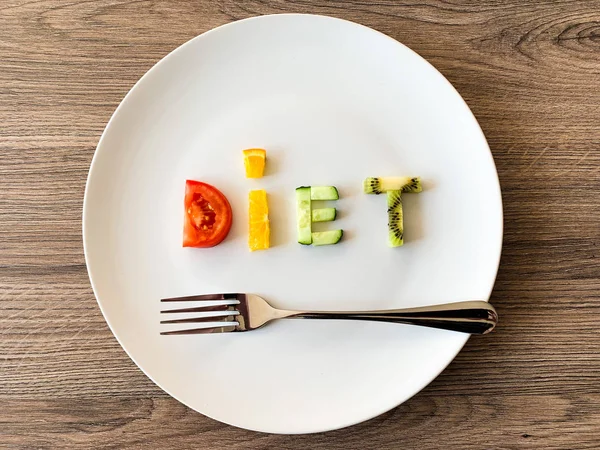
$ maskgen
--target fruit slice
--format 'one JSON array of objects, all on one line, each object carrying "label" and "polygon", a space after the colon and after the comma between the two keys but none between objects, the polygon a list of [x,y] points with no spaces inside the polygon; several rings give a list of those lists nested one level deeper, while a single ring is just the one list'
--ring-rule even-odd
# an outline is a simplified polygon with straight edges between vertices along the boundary
[{"label": "fruit slice", "polygon": [[248,244],[251,251],[268,249],[270,242],[270,224],[268,214],[268,210],[267,195],[265,190],[252,190],[249,194],[249,235]]},{"label": "fruit slice", "polygon": [[336,244],[340,241],[343,235],[343,230],[330,230],[332,231],[314,232],[312,234],[312,244],[315,246]]},{"label": "fruit slice", "polygon": [[332,186],[319,186],[315,187],[310,187],[311,195],[311,200],[319,201],[323,201],[338,200],[339,198],[339,194],[336,187]]},{"label": "fruit slice", "polygon": [[322,222],[331,221],[335,220],[337,213],[335,208],[331,208],[327,208],[313,209],[312,212],[312,222]]},{"label": "fruit slice", "polygon": [[403,221],[402,198],[402,191],[388,191],[387,194],[388,216],[388,245],[391,247],[403,246]]},{"label": "fruit slice", "polygon": [[367,194],[379,194],[390,191],[400,191],[406,193],[418,193],[422,191],[421,182],[419,177],[370,177],[365,179],[363,184],[364,192]]},{"label": "fruit slice", "polygon": [[255,148],[251,149],[243,150],[246,175],[247,178],[259,178],[263,176],[266,158],[266,150],[262,149]]},{"label": "fruit slice", "polygon": [[232,222],[232,212],[230,204],[224,194],[215,187],[205,183],[186,179],[184,206],[184,226],[183,247],[212,247],[224,240],[230,230]]},{"label": "fruit slice", "polygon": [[296,189],[297,213],[297,221],[298,243],[305,245],[309,245],[312,243],[311,228],[311,222],[312,218],[311,213],[311,187],[300,187]]}]

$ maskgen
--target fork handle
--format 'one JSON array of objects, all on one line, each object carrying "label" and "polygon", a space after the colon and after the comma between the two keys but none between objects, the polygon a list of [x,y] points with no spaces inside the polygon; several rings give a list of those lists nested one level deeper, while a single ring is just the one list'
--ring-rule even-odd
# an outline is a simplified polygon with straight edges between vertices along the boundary
[{"label": "fork handle", "polygon": [[359,320],[387,322],[417,325],[466,333],[482,335],[491,332],[497,324],[498,316],[493,306],[486,301],[465,301],[431,306],[392,310],[367,311],[355,312],[301,312],[289,316],[289,318],[318,319]]}]

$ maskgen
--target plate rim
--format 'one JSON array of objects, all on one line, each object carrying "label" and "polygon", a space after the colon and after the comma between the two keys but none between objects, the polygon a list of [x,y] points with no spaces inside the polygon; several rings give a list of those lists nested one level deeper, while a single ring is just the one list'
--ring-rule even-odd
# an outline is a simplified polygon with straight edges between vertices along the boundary
[{"label": "plate rim", "polygon": [[328,426],[305,430],[299,429],[283,431],[266,431],[258,428],[242,427],[221,418],[214,417],[195,408],[160,384],[139,364],[131,353],[123,344],[105,311],[99,298],[90,267],[86,228],[86,212],[89,208],[88,195],[96,161],[104,140],[111,125],[120,111],[143,82],[157,67],[194,42],[202,39],[206,36],[243,23],[252,21],[269,20],[279,17],[315,18],[337,22],[343,22],[369,31],[394,42],[394,44],[399,45],[423,62],[440,75],[446,87],[454,91],[463,107],[471,118],[476,126],[474,131],[479,134],[487,150],[487,155],[491,163],[498,194],[496,201],[499,211],[499,245],[492,284],[484,300],[489,302],[492,293],[497,279],[502,253],[504,233],[504,216],[501,186],[496,165],[489,144],[477,119],[463,97],[447,78],[428,60],[401,42],[386,34],[368,26],[349,20],[326,15],[299,13],[283,13],[260,15],[229,22],[206,31],[190,39],[172,50],[149,68],[133,85],[119,103],[107,122],[96,146],[89,168],[85,186],[82,210],[82,235],[84,258],[91,287],[98,306],[109,329],[121,347],[138,368],[159,388],[178,401],[194,411],[211,419],[234,427],[262,433],[291,435],[320,433],[347,428],[373,419],[394,409],[406,402],[419,393],[434,381],[456,358],[471,337],[465,334],[464,341],[438,372],[434,372],[432,376],[424,378],[419,388],[390,407],[385,407],[360,419],[352,420],[333,426]]}]

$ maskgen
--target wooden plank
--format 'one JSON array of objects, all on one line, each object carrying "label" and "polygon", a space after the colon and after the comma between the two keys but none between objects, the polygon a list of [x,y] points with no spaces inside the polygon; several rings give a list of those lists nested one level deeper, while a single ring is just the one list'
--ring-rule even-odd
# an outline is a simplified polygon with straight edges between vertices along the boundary
[{"label": "wooden plank", "polygon": [[[543,395],[529,396],[509,395],[501,397],[482,395],[464,395],[445,398],[421,396],[373,420],[350,428],[322,434],[295,436],[269,435],[233,428],[203,417],[170,398],[125,398],[84,401],[52,400],[0,401],[0,407],[13,413],[1,418],[4,445],[25,448],[146,448],[212,448],[264,450],[306,448],[328,450],[334,448],[375,448],[382,449],[413,448],[510,449],[515,448],[546,449],[563,449],[571,442],[576,449],[597,448],[597,431],[600,414],[597,407],[600,395]],[[23,433],[23,422],[28,422],[30,429]]]}]

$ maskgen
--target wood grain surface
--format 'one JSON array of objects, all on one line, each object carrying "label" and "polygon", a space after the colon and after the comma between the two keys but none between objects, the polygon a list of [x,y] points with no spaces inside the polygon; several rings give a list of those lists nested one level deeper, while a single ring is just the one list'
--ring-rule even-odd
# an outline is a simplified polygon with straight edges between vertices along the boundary
[{"label": "wood grain surface", "polygon": [[[600,38],[600,1],[464,0],[293,1],[273,0],[127,0],[0,0],[0,448],[32,448],[359,449],[368,448],[555,449],[600,448]],[[91,290],[83,258],[81,235],[81,210],[87,171],[101,132],[119,102],[137,80],[163,56],[192,37],[224,23],[256,15],[287,12],[320,13],[357,21],[394,37],[427,58],[456,86],[476,115],[490,143],[501,181],[505,212],[505,232],[503,256],[492,301],[500,313],[501,324],[493,336],[472,339],[446,371],[421,393],[391,412],[363,424],[330,433],[301,436],[266,435],[228,427],[187,409],[154,386],[124,353],[105,324]]]}]

